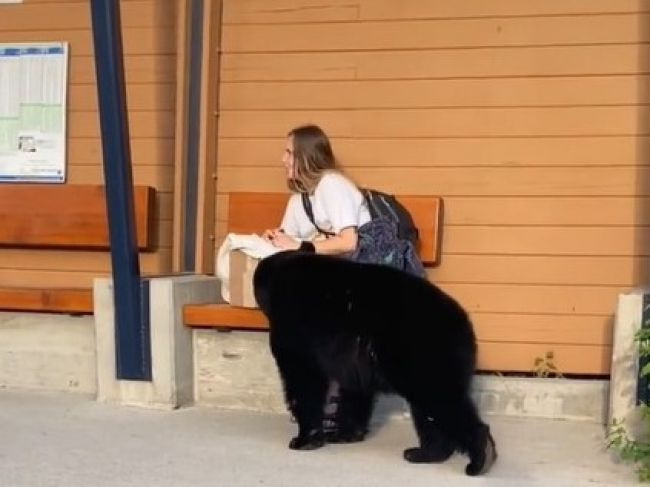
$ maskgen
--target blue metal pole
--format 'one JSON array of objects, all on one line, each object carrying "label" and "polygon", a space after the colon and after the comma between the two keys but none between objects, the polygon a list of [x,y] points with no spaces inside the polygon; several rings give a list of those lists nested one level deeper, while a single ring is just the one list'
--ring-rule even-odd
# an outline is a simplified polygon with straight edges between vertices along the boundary
[{"label": "blue metal pole", "polygon": [[115,313],[116,368],[118,379],[151,380],[151,355],[148,316],[148,299],[143,299],[143,291],[149,287],[141,283],[138,251],[136,238],[133,187],[124,77],[119,0],[90,0],[91,11],[103,154],[103,162],[112,265]]},{"label": "blue metal pole", "polygon": [[203,26],[203,0],[191,0],[189,31],[190,35],[189,42],[189,61],[188,104],[186,158],[185,197],[184,203],[185,209],[184,228],[183,232],[184,238],[182,266],[182,271],[195,271],[196,255],[197,199],[200,134],[201,80],[201,69]]}]

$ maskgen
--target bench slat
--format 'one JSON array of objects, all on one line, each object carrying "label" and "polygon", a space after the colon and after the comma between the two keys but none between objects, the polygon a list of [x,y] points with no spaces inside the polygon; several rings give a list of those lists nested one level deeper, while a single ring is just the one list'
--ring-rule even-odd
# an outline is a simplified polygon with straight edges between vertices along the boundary
[{"label": "bench slat", "polygon": [[21,311],[50,312],[81,314],[93,314],[93,293],[91,289],[46,289],[24,288],[0,288],[0,310]]},{"label": "bench slat", "polygon": [[185,305],[183,309],[183,318],[185,326],[198,327],[220,327],[233,328],[256,329],[268,329],[268,323],[263,313],[258,309],[234,307],[227,304],[202,304],[200,305]]},{"label": "bench slat", "polygon": [[[110,245],[109,241],[104,190],[103,185],[70,185],[2,184],[0,188],[0,246],[16,248],[74,248],[94,250],[108,250]],[[136,215],[136,232],[138,245],[141,250],[149,249],[153,246],[154,232],[152,231],[154,216],[155,191],[149,186],[135,186],[134,191],[134,199]]]},{"label": "bench slat", "polygon": [[424,265],[431,266],[435,265],[439,262],[440,254],[441,223],[442,211],[442,199],[438,197],[426,196],[399,196],[397,198],[406,208],[410,213],[419,232],[418,251]]}]

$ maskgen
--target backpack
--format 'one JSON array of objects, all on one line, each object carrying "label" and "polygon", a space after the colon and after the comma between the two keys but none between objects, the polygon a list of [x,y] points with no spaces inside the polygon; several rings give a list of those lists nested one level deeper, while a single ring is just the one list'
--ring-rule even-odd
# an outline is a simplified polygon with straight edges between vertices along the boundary
[{"label": "backpack", "polygon": [[410,241],[415,247],[419,237],[419,233],[411,215],[405,207],[392,195],[368,188],[361,189],[368,206],[372,220],[384,217],[395,224],[397,228],[397,234],[400,239]]},{"label": "backpack", "polygon": [[[405,207],[392,195],[372,189],[362,188],[361,191],[367,203],[370,214],[373,220],[384,218],[396,225],[398,238],[411,242],[415,247],[419,237],[419,233],[411,215]],[[306,193],[301,194],[304,210],[312,223],[319,232],[327,236],[332,236],[333,233],[323,230],[315,223],[311,203]]]},{"label": "backpack", "polygon": [[[359,228],[359,242],[356,249],[349,257],[353,260],[364,263],[383,264],[399,269],[420,277],[426,277],[425,270],[415,250],[419,234],[412,217],[406,208],[391,195],[375,190],[365,188],[361,191],[367,203],[372,220]],[[306,193],[301,193],[303,207],[310,221],[320,233],[330,237],[335,234],[320,229],[314,219],[311,203]]]}]

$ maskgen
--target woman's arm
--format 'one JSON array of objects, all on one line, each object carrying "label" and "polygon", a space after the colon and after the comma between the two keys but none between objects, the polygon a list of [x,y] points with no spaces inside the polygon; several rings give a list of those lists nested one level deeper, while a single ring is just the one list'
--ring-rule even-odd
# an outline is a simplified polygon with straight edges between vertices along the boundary
[{"label": "woman's arm", "polygon": [[[348,227],[343,229],[337,234],[327,239],[318,241],[312,241],[316,253],[327,254],[341,254],[354,251],[356,248],[358,237],[356,227]],[[279,233],[274,235],[271,241],[275,246],[286,250],[297,250],[302,242],[282,233]]]}]

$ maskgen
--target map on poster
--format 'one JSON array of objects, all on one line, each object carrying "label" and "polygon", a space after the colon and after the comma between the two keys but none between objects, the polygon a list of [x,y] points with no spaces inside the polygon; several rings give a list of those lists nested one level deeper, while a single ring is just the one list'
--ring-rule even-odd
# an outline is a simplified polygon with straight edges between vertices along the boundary
[{"label": "map on poster", "polygon": [[0,44],[0,182],[10,181],[56,183],[65,181],[66,171],[66,108],[68,43],[53,43],[36,43]]}]

